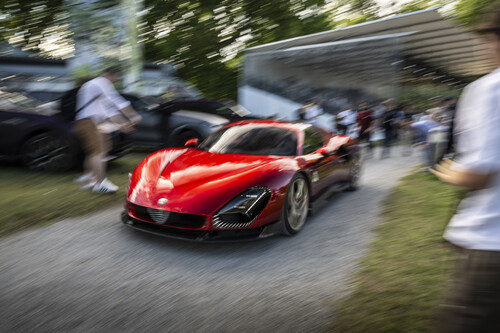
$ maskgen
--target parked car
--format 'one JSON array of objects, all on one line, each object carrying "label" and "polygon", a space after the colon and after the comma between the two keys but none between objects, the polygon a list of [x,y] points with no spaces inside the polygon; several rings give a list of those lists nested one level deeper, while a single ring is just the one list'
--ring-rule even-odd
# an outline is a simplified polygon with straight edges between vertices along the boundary
[{"label": "parked car", "polygon": [[358,187],[361,164],[358,147],[351,137],[328,133],[310,124],[281,122],[266,120],[234,122],[213,134],[200,144],[194,139],[190,140],[187,147],[162,149],[149,155],[137,166],[131,176],[122,220],[126,225],[139,230],[178,238],[202,241],[217,241],[265,237],[278,233],[293,235],[301,230],[311,209],[333,192],[348,189],[353,190]]},{"label": "parked car", "polygon": [[141,122],[135,126],[135,131],[127,136],[133,146],[160,147],[168,147],[183,146],[186,141],[192,138],[196,138],[201,141],[230,121],[225,118],[215,114],[201,112],[190,108],[175,107],[170,103],[162,103],[153,97],[139,97],[128,94],[122,94],[122,96],[130,101],[133,107],[142,117]]},{"label": "parked car", "polygon": [[[72,125],[59,115],[59,101],[42,103],[18,92],[9,92],[0,90],[0,158],[4,159],[21,161],[27,167],[34,170],[65,171],[80,165],[83,159],[83,153],[80,143],[72,131]],[[113,159],[124,155],[130,146],[121,132],[116,131],[111,133],[112,149],[107,159]]]},{"label": "parked car", "polygon": [[253,116],[250,112],[240,105],[236,105],[230,106],[218,101],[200,99],[196,100],[188,99],[184,99],[180,100],[175,100],[165,103],[165,107],[173,111],[184,110],[196,111],[205,113],[209,113],[217,115],[227,119],[231,122],[246,120],[258,119],[260,117]]}]

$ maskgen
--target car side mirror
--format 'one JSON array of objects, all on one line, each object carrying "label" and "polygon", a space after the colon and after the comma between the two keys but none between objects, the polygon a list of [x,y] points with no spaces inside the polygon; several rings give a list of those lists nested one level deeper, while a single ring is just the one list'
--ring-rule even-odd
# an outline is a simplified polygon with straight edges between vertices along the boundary
[{"label": "car side mirror", "polygon": [[329,147],[323,147],[317,150],[319,151],[316,151],[324,156],[330,156],[336,153],[336,151],[328,148]]},{"label": "car side mirror", "polygon": [[184,146],[189,147],[195,147],[197,146],[199,142],[198,138],[192,138],[185,142]]}]

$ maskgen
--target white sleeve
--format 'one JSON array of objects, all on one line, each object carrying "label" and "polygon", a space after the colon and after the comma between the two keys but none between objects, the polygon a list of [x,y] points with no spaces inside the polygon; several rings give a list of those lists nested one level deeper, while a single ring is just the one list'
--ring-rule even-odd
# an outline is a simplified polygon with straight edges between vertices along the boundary
[{"label": "white sleeve", "polygon": [[457,146],[457,160],[458,164],[479,172],[487,173],[500,171],[500,82],[483,82],[479,81],[466,88],[458,104],[456,124]]},{"label": "white sleeve", "polygon": [[[130,105],[130,102],[123,98],[116,90],[113,86],[107,79],[102,80],[100,85],[103,97],[106,101],[106,104],[111,104],[114,110],[110,112],[107,112],[109,117],[119,114],[118,110],[120,110]],[[107,111],[110,109],[108,106]]]}]

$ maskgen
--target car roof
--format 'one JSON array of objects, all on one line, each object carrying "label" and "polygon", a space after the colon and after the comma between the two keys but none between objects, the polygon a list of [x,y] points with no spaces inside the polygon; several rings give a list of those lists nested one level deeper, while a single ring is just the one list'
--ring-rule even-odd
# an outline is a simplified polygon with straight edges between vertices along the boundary
[{"label": "car roof", "polygon": [[225,105],[223,102],[215,100],[201,99],[175,99],[173,100],[167,101],[164,103],[181,104],[218,104]]},{"label": "car roof", "polygon": [[261,120],[247,120],[235,122],[229,124],[224,127],[229,127],[250,124],[254,124],[267,125],[270,127],[276,127],[285,129],[293,131],[298,133],[303,131],[304,129],[313,125],[307,123],[297,122],[287,122],[276,120],[265,119]]}]

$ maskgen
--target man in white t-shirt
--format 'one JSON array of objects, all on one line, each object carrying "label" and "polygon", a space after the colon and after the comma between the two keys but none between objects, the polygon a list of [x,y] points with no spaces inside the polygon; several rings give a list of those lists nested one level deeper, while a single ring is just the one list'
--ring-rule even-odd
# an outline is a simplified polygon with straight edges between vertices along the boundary
[{"label": "man in white t-shirt", "polygon": [[305,121],[310,124],[312,124],[316,126],[319,126],[319,118],[317,118],[323,114],[323,110],[319,105],[318,103],[313,100],[308,103],[305,107]]},{"label": "man in white t-shirt", "polygon": [[337,132],[340,134],[349,134],[349,132],[351,128],[355,123],[356,125],[357,113],[353,104],[351,107],[345,110],[338,113],[336,118],[337,120]]},{"label": "man in white t-shirt", "polygon": [[131,108],[130,102],[124,99],[115,89],[112,84],[120,78],[120,70],[116,67],[111,67],[105,70],[104,74],[87,82],[79,89],[77,99],[77,110],[79,110],[75,117],[74,130],[81,142],[85,153],[84,171],[87,176],[84,181],[86,182],[81,189],[91,189],[95,193],[113,193],[117,191],[118,187],[110,182],[105,176],[106,164],[105,158],[110,148],[110,141],[107,134],[101,132],[98,128],[99,125],[108,120],[118,124],[123,132],[127,133],[133,130],[133,125],[140,121],[141,117]]},{"label": "man in white t-shirt", "polygon": [[[464,255],[462,269],[452,290],[452,294],[442,306],[442,312],[439,322],[442,326],[441,332],[500,332],[500,68],[466,86],[459,101],[454,132],[457,140],[456,150],[457,154],[455,161],[444,161],[432,172],[444,181],[470,190],[446,228],[444,237],[453,244],[463,249]],[[489,12],[492,16],[487,25],[478,29],[484,36],[489,45],[498,66],[500,62],[500,7],[498,2]]]}]

